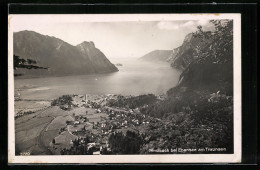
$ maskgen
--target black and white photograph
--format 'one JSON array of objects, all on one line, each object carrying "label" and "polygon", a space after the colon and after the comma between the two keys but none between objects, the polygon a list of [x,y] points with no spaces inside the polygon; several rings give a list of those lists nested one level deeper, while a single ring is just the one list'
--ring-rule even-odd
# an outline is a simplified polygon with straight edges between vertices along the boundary
[{"label": "black and white photograph", "polygon": [[9,50],[8,54],[9,94],[8,119],[9,133],[8,138],[10,152],[8,158],[10,163],[31,163],[35,162],[48,163],[146,163],[203,162],[241,162],[241,79],[240,14],[234,14],[73,14],[55,14],[15,15],[9,15],[8,36]]}]

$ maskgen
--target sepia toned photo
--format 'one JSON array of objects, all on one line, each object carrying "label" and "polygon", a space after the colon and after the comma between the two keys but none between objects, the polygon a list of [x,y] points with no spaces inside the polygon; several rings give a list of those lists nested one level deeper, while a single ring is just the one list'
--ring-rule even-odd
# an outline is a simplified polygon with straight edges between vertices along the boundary
[{"label": "sepia toned photo", "polygon": [[8,41],[9,49],[9,74],[8,83],[9,105],[8,122],[9,130],[8,135],[9,163],[180,163],[241,162],[241,51],[240,14],[119,14],[51,15],[9,15]]}]

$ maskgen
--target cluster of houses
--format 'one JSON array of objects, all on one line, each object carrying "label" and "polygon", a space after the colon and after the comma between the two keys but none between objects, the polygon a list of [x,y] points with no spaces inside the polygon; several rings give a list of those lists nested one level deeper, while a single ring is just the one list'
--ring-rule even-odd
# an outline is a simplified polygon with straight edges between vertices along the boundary
[{"label": "cluster of houses", "polygon": [[[108,140],[110,134],[115,133],[121,129],[134,128],[138,126],[145,125],[156,121],[156,119],[142,114],[141,115],[140,108],[132,109],[123,108],[115,107],[110,107],[106,106],[106,101],[110,99],[116,97],[113,95],[109,95],[105,97],[97,98],[94,100],[88,100],[87,96],[79,96],[76,102],[77,106],[83,106],[87,108],[91,108],[94,109],[96,113],[106,113],[108,116],[100,116],[100,122],[90,122],[85,115],[73,115],[74,119],[75,120],[67,121],[67,125],[71,125],[74,127],[78,127],[77,130],[73,131],[72,134],[79,137],[79,140],[71,141],[71,145],[75,145],[75,142],[78,142],[78,144],[84,144],[88,149],[92,148],[94,154],[102,154],[102,150],[105,149],[108,151],[111,151],[109,147]],[[90,130],[92,134],[95,133],[94,138],[92,138],[94,142],[85,144],[84,138],[85,134],[89,133]],[[92,124],[92,128],[88,127]],[[142,106],[147,108],[148,106]]]},{"label": "cluster of houses", "polygon": [[[106,150],[106,153],[111,152],[111,150],[110,148],[107,139],[105,142],[104,140],[101,142],[92,142],[86,143],[85,138],[83,138],[79,137],[79,138],[70,141],[71,148],[77,148],[79,146],[84,146],[82,147],[81,148],[83,152],[83,153],[87,154],[100,155],[104,153],[104,150]],[[67,151],[68,153],[68,150],[70,155],[71,153],[71,149],[67,149],[65,148],[61,150],[61,154],[63,154]]]},{"label": "cluster of houses", "polygon": [[[78,137],[77,139],[73,140],[70,141],[70,143],[71,147],[75,146],[79,146],[80,145],[84,146],[84,150],[87,151],[91,151],[93,155],[101,155],[102,153],[102,151],[107,150],[105,151],[110,152],[111,150],[107,140],[104,138],[100,140],[97,140],[97,137],[100,137],[100,135],[95,135],[91,133],[90,137],[91,139],[91,141],[95,141],[96,142],[86,142],[87,139],[83,137]],[[87,140],[89,141],[89,139]]]},{"label": "cluster of houses", "polygon": [[110,120],[120,123],[121,128],[122,127],[131,126],[138,126],[142,124],[149,124],[152,119],[148,116],[144,115],[139,112],[138,108],[134,110],[130,109],[127,113],[127,111],[121,111],[110,109],[109,113],[108,117],[109,115]]},{"label": "cluster of houses", "polygon": [[111,94],[103,95],[99,95],[95,96],[93,95],[89,96],[88,94],[84,95],[73,95],[74,98],[73,103],[75,106],[82,107],[82,106],[88,108],[92,108],[97,109],[101,108],[102,105],[105,105],[106,101],[113,99],[116,99],[117,97],[117,95]]},{"label": "cluster of houses", "polygon": [[156,119],[142,114],[138,112],[131,110],[126,111],[125,109],[119,110],[118,108],[104,107],[104,111],[108,114],[108,118],[104,118],[101,122],[97,122],[94,126],[93,125],[94,129],[98,129],[101,133],[101,134],[106,136],[112,134],[110,133],[114,133],[119,129],[134,128],[138,126],[149,124],[149,123],[157,121]]}]

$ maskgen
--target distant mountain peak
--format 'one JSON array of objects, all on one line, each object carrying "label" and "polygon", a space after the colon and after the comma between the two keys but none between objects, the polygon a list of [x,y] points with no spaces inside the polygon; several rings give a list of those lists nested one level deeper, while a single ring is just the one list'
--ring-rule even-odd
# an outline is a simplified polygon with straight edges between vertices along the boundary
[{"label": "distant mountain peak", "polygon": [[169,57],[172,51],[173,50],[155,50],[153,51],[152,51],[148,53],[140,58],[142,60],[153,62],[162,61],[162,62],[166,62],[166,61]]}]

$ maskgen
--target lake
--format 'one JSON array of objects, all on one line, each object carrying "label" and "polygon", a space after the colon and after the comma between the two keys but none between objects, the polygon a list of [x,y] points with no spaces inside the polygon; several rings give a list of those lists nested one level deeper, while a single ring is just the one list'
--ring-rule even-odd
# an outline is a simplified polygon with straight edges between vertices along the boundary
[{"label": "lake", "polygon": [[155,63],[157,64],[142,61],[135,59],[124,58],[126,59],[110,59],[113,64],[120,63],[123,65],[121,66],[117,66],[119,70],[118,72],[103,74],[84,75],[80,75],[57,77],[33,78],[20,79],[15,78],[15,92],[19,94],[22,99],[37,100],[50,100],[58,97],[65,94],[111,94],[134,95],[146,94],[150,93],[157,94],[164,94],[171,88],[175,86],[178,82],[180,72],[175,69],[171,68],[169,63]]}]

